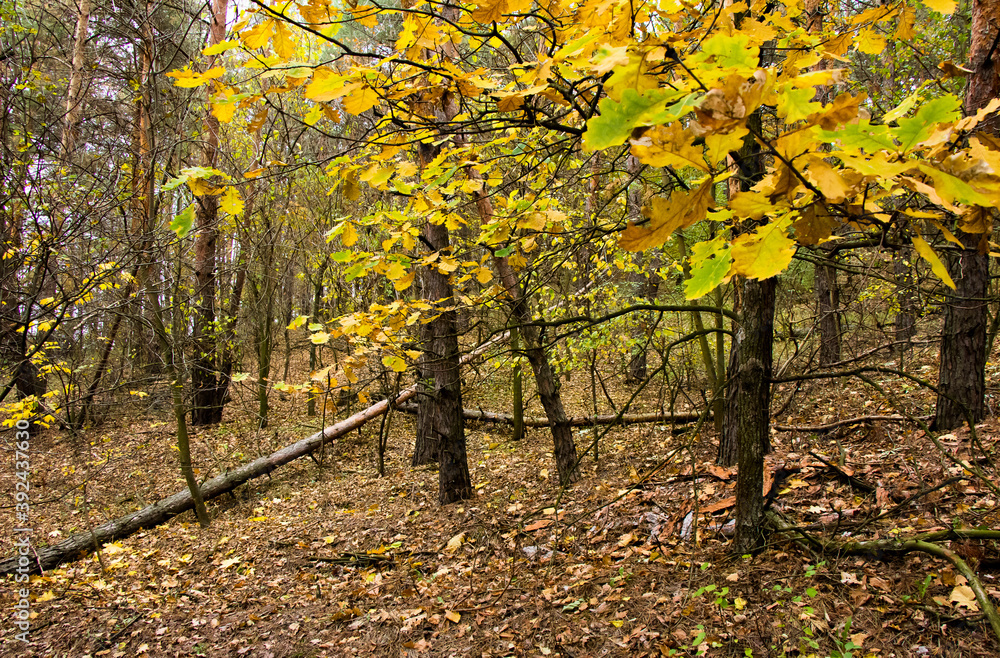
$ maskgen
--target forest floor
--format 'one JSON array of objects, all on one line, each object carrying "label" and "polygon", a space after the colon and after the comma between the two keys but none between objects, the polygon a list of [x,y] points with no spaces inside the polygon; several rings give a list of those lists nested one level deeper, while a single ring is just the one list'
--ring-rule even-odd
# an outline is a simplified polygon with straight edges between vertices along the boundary
[{"label": "forest floor", "polygon": [[[213,524],[202,530],[190,512],[31,580],[31,644],[17,642],[9,613],[0,632],[0,654],[7,656],[299,656],[997,656],[997,645],[962,577],[947,563],[925,554],[848,556],[818,555],[787,537],[778,537],[756,558],[730,555],[725,525],[733,511],[734,470],[714,466],[716,439],[712,427],[641,425],[612,429],[600,439],[598,458],[583,458],[581,480],[566,491],[558,487],[548,432],[531,429],[522,442],[511,442],[507,426],[470,425],[466,431],[475,498],[443,508],[437,504],[437,474],[433,468],[410,468],[412,418],[396,413],[390,422],[388,472],[378,478],[374,454],[378,420],[326,447],[325,454],[299,460],[209,503]],[[942,454],[914,424],[875,421],[843,426],[829,432],[775,431],[767,478],[778,480],[773,508],[824,538],[889,538],[954,527],[998,527],[1000,508],[988,488]],[[32,440],[32,512],[35,543],[49,543],[182,490],[168,410],[148,407],[151,396],[80,436],[47,429]],[[273,395],[272,426],[260,432],[251,426],[249,392],[239,390],[222,425],[197,432],[193,445],[203,478],[312,434],[322,420],[305,416],[303,399]],[[892,400],[863,382],[805,385],[776,422],[783,425],[812,425],[874,414],[929,413],[934,400],[926,393],[887,377],[877,379]],[[506,375],[483,367],[467,393],[466,406],[507,412]],[[972,563],[993,600],[1000,600],[996,546],[965,542],[951,545]],[[563,386],[574,415],[592,411],[589,376],[576,376]],[[970,459],[968,430],[939,437],[954,459]],[[0,476],[4,496],[3,537],[12,537],[12,468]],[[992,418],[978,428],[985,451],[995,454],[1000,427]],[[650,390],[632,411],[655,410],[659,393]],[[0,601],[11,612],[16,586],[9,576]],[[593,441],[590,428],[576,433],[580,451]],[[621,383],[609,387],[610,396],[624,399],[629,393]],[[775,394],[776,410],[792,391],[786,385]],[[907,498],[948,480],[946,485],[906,503]],[[530,400],[528,414],[542,415],[537,399]]]}]

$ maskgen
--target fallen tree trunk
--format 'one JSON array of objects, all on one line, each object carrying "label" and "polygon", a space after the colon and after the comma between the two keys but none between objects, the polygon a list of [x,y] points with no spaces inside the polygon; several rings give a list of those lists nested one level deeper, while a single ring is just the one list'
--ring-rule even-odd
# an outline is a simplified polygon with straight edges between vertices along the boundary
[{"label": "fallen tree trunk", "polygon": [[[677,414],[654,413],[625,415],[620,416],[615,415],[581,416],[568,418],[568,425],[578,427],[585,427],[597,425],[653,423],[657,422],[670,423],[689,423],[696,422],[702,414],[693,412]],[[463,409],[463,415],[466,420],[497,423],[514,424],[514,416],[510,414],[505,414],[473,409]],[[524,427],[546,428],[550,425],[547,418],[532,418],[524,417]],[[404,413],[417,414],[417,405],[401,405],[396,408]],[[708,420],[713,417],[709,413]]]},{"label": "fallen tree trunk", "polygon": [[852,541],[842,542],[821,540],[788,523],[777,513],[769,511],[767,518],[777,531],[794,535],[792,539],[829,555],[900,555],[915,551],[921,551],[947,560],[964,576],[993,632],[995,638],[1000,642],[1000,617],[981,581],[974,570],[954,551],[940,546],[933,542],[959,539],[1000,540],[1000,531],[988,529],[952,529],[927,533],[908,539],[893,538],[865,541]]},{"label": "fallen tree trunk", "polygon": [[[186,489],[152,505],[110,521],[89,530],[77,533],[57,544],[33,550],[27,565],[20,564],[18,556],[0,561],[0,576],[17,572],[38,573],[82,556],[105,543],[127,537],[140,530],[156,526],[194,507],[191,493]],[[203,500],[209,500],[232,490],[241,484],[271,472],[279,467],[313,452],[325,443],[344,435],[387,412],[390,407],[390,399],[385,399],[341,421],[291,445],[202,483],[200,489]],[[485,353],[488,348],[508,338],[506,333],[484,343],[461,359],[461,364],[466,364]],[[392,403],[398,405],[414,397],[420,388],[415,384],[400,392]]]}]

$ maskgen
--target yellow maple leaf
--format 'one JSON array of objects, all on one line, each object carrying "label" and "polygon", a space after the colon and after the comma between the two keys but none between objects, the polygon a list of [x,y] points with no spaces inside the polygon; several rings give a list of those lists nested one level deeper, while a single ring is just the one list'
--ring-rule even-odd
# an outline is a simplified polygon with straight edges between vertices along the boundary
[{"label": "yellow maple leaf", "polygon": [[682,167],[689,166],[707,172],[708,168],[704,159],[702,147],[693,145],[696,137],[690,128],[685,129],[678,121],[665,126],[658,126],[645,132],[641,138],[632,140],[632,152],[642,163],[656,167]]},{"label": "yellow maple leaf", "polygon": [[915,7],[908,5],[904,5],[901,9],[900,15],[896,30],[894,34],[894,38],[905,41],[909,40],[914,38],[916,33],[914,29],[915,17]]},{"label": "yellow maple leaf", "polygon": [[357,116],[377,105],[379,101],[379,97],[376,91],[372,88],[366,85],[361,85],[344,100],[344,109],[351,114]]},{"label": "yellow maple leaf", "polygon": [[292,34],[287,25],[283,22],[276,22],[274,30],[273,43],[274,51],[281,59],[286,60],[291,59],[295,52],[295,44],[292,38]]},{"label": "yellow maple leaf", "polygon": [[231,122],[237,107],[237,102],[229,100],[221,99],[211,101],[211,113],[222,123],[227,123]]},{"label": "yellow maple leaf", "polygon": [[319,102],[328,102],[344,95],[361,84],[345,85],[346,77],[339,74],[328,68],[319,68],[314,73],[311,81],[305,88],[304,95],[307,99]]},{"label": "yellow maple leaf", "polygon": [[191,191],[195,196],[216,195],[222,192],[222,188],[210,184],[200,178],[189,178],[186,182]]},{"label": "yellow maple leaf", "polygon": [[805,173],[806,178],[812,182],[826,198],[833,203],[842,203],[851,193],[851,186],[834,167],[819,157],[811,157],[808,162],[808,168]]},{"label": "yellow maple leaf", "polygon": [[786,216],[759,228],[754,232],[741,235],[732,241],[731,253],[733,262],[732,271],[747,278],[758,279],[767,279],[783,271],[789,264],[796,251],[795,242],[786,234],[791,221],[791,216]]},{"label": "yellow maple leaf", "polygon": [[685,228],[706,217],[709,208],[714,205],[712,194],[714,183],[713,178],[707,177],[695,191],[675,190],[669,198],[661,197],[654,197],[648,206],[643,209],[643,214],[650,219],[648,226],[637,226],[630,222],[619,238],[619,246],[628,251],[640,251],[661,245],[668,240],[675,231]]},{"label": "yellow maple leaf", "polygon": [[505,13],[508,11],[508,4],[507,0],[482,0],[477,3],[477,8],[472,13],[472,17],[475,21],[485,24],[500,21]]},{"label": "yellow maple leaf", "polygon": [[391,280],[395,280],[400,278],[406,274],[406,268],[404,264],[398,261],[394,261],[388,268],[385,275]]},{"label": "yellow maple leaf", "polygon": [[881,54],[887,44],[885,39],[873,29],[869,28],[861,31],[858,36],[856,44],[858,51],[868,54],[875,55]]},{"label": "yellow maple leaf", "polygon": [[920,236],[912,236],[911,241],[919,255],[930,264],[932,271],[936,275],[950,288],[955,289],[956,287],[945,266],[927,242],[923,240]]},{"label": "yellow maple leaf", "polygon": [[401,292],[409,288],[412,284],[415,278],[416,271],[411,271],[410,273],[394,281],[393,282],[394,289],[399,292]]},{"label": "yellow maple leaf", "polygon": [[195,88],[206,84],[212,80],[220,77],[225,74],[225,69],[219,65],[211,68],[203,73],[198,73],[187,67],[181,70],[170,71],[165,75],[174,78],[174,85],[181,88]]},{"label": "yellow maple leaf", "polygon": [[357,232],[350,222],[344,224],[343,232],[341,234],[341,240],[343,245],[348,248],[353,246],[357,242],[358,236]]},{"label": "yellow maple leaf", "polygon": [[944,15],[950,15],[954,12],[956,5],[956,0],[921,0],[922,4],[923,4],[930,9]]},{"label": "yellow maple leaf", "polygon": [[220,207],[226,212],[232,215],[238,215],[242,213],[244,209],[244,202],[239,192],[235,187],[227,186],[220,200]]},{"label": "yellow maple leaf", "polygon": [[246,48],[253,50],[261,48],[266,44],[274,31],[275,21],[268,19],[251,29],[242,31],[238,36]]}]

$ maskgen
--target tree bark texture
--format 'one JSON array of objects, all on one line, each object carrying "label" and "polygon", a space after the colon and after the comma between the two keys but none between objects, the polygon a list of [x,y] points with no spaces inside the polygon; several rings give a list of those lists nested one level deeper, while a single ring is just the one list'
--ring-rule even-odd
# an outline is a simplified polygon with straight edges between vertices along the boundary
[{"label": "tree bark texture", "polygon": [[740,348],[739,343],[741,331],[740,333],[734,325],[727,370],[727,374],[734,379],[727,384],[725,391],[725,416],[723,424],[723,430],[719,438],[719,444],[716,463],[722,466],[733,466],[738,463],[739,453],[739,426],[736,420],[738,416],[739,392],[738,381],[735,376],[738,372]]},{"label": "tree bark texture", "polygon": [[[428,430],[432,438],[436,439],[439,468],[439,502],[443,505],[471,497],[473,493],[467,462],[459,362],[459,351],[452,285],[448,274],[439,270],[434,263],[424,273],[426,299],[437,306],[438,316],[426,325],[430,328],[430,343],[426,346],[427,368],[433,380],[433,390],[429,393],[433,403],[429,413],[430,418]],[[423,234],[430,247],[441,254],[450,251],[448,230],[445,225],[428,223]]]},{"label": "tree bark texture", "polygon": [[[423,348],[423,352],[417,362],[417,373],[419,390],[418,403],[419,410],[416,421],[415,434],[415,445],[411,465],[416,466],[438,462],[438,438],[432,433],[433,421],[433,376],[428,366],[429,355],[428,350],[433,338],[432,327],[428,324],[421,324],[419,328],[421,344]],[[428,287],[426,280],[428,273],[426,269],[420,272],[419,277],[422,298],[429,299],[427,291]]]},{"label": "tree bark texture", "polygon": [[939,430],[955,429],[967,421],[967,411],[975,423],[984,417],[987,309],[988,263],[985,250],[980,251],[980,242],[984,248],[987,236],[956,231],[956,235],[966,248],[953,258],[950,269],[957,289],[946,298],[945,322],[940,350],[939,392],[933,426]]},{"label": "tree bark texture", "polygon": [[897,354],[902,354],[908,350],[908,344],[916,334],[916,304],[913,274],[907,258],[907,250],[902,250],[894,260],[894,275],[896,282],[896,298],[898,307],[894,320],[894,340],[897,344]]},{"label": "tree bark texture", "polygon": [[[219,370],[218,334],[216,326],[216,316],[218,217],[218,196],[205,194],[196,199],[196,220],[195,255],[196,301],[194,307],[194,345],[195,353],[192,365],[193,400],[191,414],[193,426],[221,423],[225,396],[228,388],[228,377]],[[219,138],[219,120],[207,109],[204,121],[202,167],[216,167]],[[212,46],[221,42],[225,35],[225,25],[229,0],[212,0],[212,17],[208,45]],[[214,67],[215,59],[213,55],[206,64],[206,68]]]},{"label": "tree bark texture", "polygon": [[[951,258],[950,271],[957,288],[947,301],[945,321],[940,352],[939,393],[933,427],[943,430],[955,428],[966,422],[966,411],[974,422],[984,418],[986,339],[988,316],[986,298],[989,280],[988,261],[988,234],[971,234],[958,230],[954,233],[964,247],[958,256]],[[972,114],[1000,94],[1000,54],[997,50],[997,36],[1000,31],[1000,4],[994,0],[974,0],[972,7],[970,61],[972,70],[965,103],[966,112]],[[994,114],[979,125],[981,131],[996,135],[1000,132],[1000,119]]]},{"label": "tree bark texture", "polygon": [[524,407],[522,373],[520,361],[520,332],[516,327],[511,330],[511,347],[512,355],[515,360],[512,375],[511,393],[512,397],[512,440],[519,441],[524,437]]},{"label": "tree bark texture", "polygon": [[86,60],[86,44],[88,39],[89,23],[91,12],[90,0],[78,0],[77,5],[77,19],[74,35],[73,50],[62,137],[62,149],[64,157],[70,158],[75,148],[77,128],[83,113],[85,90],[83,83]]},{"label": "tree bark texture", "polygon": [[771,382],[773,367],[773,343],[776,278],[761,281],[749,279],[744,282],[744,302],[741,325],[737,331],[741,334],[739,346],[737,420],[739,431],[739,464],[736,491],[736,521],[734,548],[737,553],[744,554],[759,550],[764,546],[763,521],[763,477],[764,455],[769,449]]},{"label": "tree bark texture", "polygon": [[820,348],[819,357],[821,368],[841,361],[841,338],[842,332],[839,305],[839,289],[836,276],[837,271],[829,265],[822,263],[816,263],[814,273],[814,284],[817,301],[817,308],[819,324]]}]

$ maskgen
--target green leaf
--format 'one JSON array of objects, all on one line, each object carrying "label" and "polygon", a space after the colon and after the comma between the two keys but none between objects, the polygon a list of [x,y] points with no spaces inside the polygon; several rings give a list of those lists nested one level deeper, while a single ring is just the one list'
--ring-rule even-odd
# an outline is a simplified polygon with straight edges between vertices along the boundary
[{"label": "green leaf", "polygon": [[920,89],[919,89],[907,97],[894,108],[885,114],[881,120],[885,123],[891,123],[904,116],[913,108],[919,99]]},{"label": "green leaf", "polygon": [[896,151],[896,147],[890,135],[890,128],[885,125],[872,125],[867,122],[859,122],[855,124],[847,124],[834,131],[821,130],[819,134],[824,141],[834,142],[838,140],[844,150],[862,149],[869,154],[882,150]]},{"label": "green leaf", "polygon": [[387,355],[382,358],[382,364],[396,372],[401,372],[406,371],[407,365],[404,359],[394,355]]},{"label": "green leaf", "polygon": [[976,205],[986,207],[993,207],[997,202],[988,195],[978,191],[960,178],[938,170],[928,165],[921,163],[917,167],[933,180],[935,190],[942,199],[948,203],[960,202],[969,205]]},{"label": "green leaf", "polygon": [[188,235],[192,228],[195,216],[195,207],[193,203],[188,206],[169,223],[169,228],[175,232],[179,238],[183,239]]},{"label": "green leaf", "polygon": [[812,101],[816,94],[816,89],[812,87],[807,87],[800,90],[789,86],[778,94],[777,115],[790,123],[804,119],[823,108],[821,104]]},{"label": "green leaf", "polygon": [[702,45],[702,51],[692,59],[696,61],[707,61],[710,57],[719,68],[733,68],[751,72],[757,69],[759,58],[759,47],[750,45],[750,36],[739,32],[730,35],[720,31],[704,41]]},{"label": "green leaf", "polygon": [[914,116],[910,118],[899,119],[898,126],[893,133],[900,143],[900,149],[905,152],[910,150],[917,144],[930,136],[937,123],[956,120],[959,116],[959,110],[961,103],[955,96],[950,94],[940,98],[936,98],[921,105]]},{"label": "green leaf", "polygon": [[685,295],[688,300],[697,299],[709,293],[725,280],[732,266],[731,250],[722,234],[712,240],[693,244],[691,251],[691,276],[685,283]]},{"label": "green leaf", "polygon": [[[589,119],[584,137],[584,148],[589,151],[602,150],[625,143],[632,133],[633,129],[639,126],[667,123],[675,119],[664,115],[667,104],[677,98],[677,92],[669,89],[650,90],[641,94],[633,89],[625,89],[622,94],[620,103],[609,97],[603,98],[599,104],[600,114]],[[689,112],[694,106],[695,94],[690,94],[672,107],[668,114],[673,114],[675,109],[682,112],[686,101],[690,98]]]},{"label": "green leaf", "polygon": [[913,245],[920,256],[929,263],[934,274],[938,276],[948,287],[955,289],[956,287],[945,266],[927,242],[918,236],[913,236],[911,239]]}]

